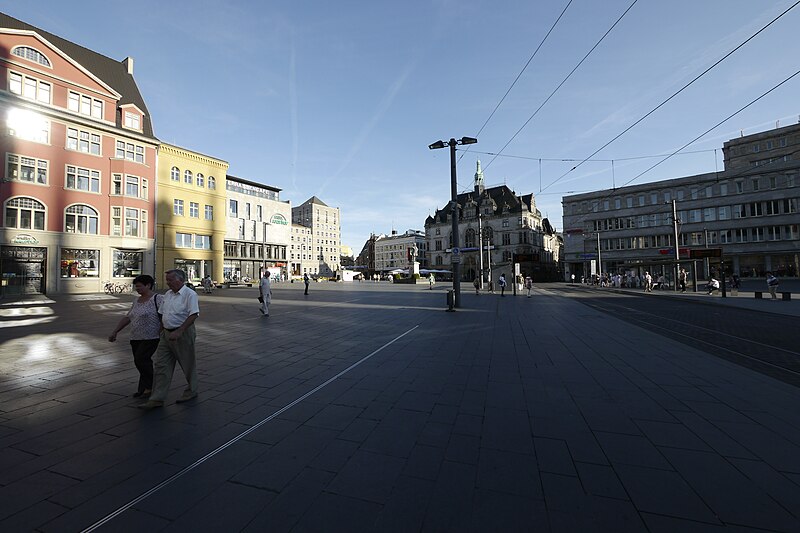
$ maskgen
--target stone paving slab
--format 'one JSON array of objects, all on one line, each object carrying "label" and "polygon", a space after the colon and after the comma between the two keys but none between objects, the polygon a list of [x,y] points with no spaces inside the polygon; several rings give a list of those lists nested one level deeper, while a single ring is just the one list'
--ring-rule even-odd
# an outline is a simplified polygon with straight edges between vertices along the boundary
[{"label": "stone paving slab", "polygon": [[[189,404],[173,404],[185,384],[178,370],[165,408],[142,414],[130,397],[137,378],[126,342],[110,344],[103,339],[125,309],[118,299],[43,300],[21,304],[53,310],[39,314],[48,321],[14,326],[14,317],[3,319],[0,344],[0,530],[78,531],[119,510],[101,530],[386,531],[611,531],[800,530],[800,390],[624,322],[539,286],[533,298],[463,294],[463,309],[445,314],[443,291],[379,283],[313,285],[307,298],[296,284],[277,284],[270,319],[258,316],[253,291],[238,289],[202,296],[197,338],[201,396]],[[179,477],[138,502],[133,500],[177,473]],[[317,392],[287,408],[294,401],[322,385]],[[324,383],[357,362],[356,367],[332,381]]]}]

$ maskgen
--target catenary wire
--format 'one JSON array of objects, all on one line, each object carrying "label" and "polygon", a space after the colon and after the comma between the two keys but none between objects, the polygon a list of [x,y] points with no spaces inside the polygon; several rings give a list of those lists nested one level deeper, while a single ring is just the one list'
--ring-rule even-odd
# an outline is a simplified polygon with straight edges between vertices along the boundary
[{"label": "catenary wire", "polygon": [[603,41],[621,21],[634,6],[638,0],[634,0],[620,16],[594,45],[558,85],[534,112],[512,136],[498,152],[498,154],[491,159],[485,168],[488,168],[505,149],[522,131],[533,119],[538,113],[549,101],[568,80]]},{"label": "catenary wire", "polygon": [[[537,54],[557,25],[571,4],[573,0],[569,0],[557,18],[525,64],[508,89],[487,118],[474,137],[479,137],[481,133],[493,117],[496,112],[527,68]],[[458,158],[459,163],[469,150],[468,146]]]},{"label": "catenary wire", "polygon": [[554,181],[547,185],[543,190],[547,189],[587,162],[601,151],[647,118],[705,75],[756,37],[798,5],[800,0],[798,0],[749,37],[703,71],[694,78],[652,109],[599,148],[582,161]]}]

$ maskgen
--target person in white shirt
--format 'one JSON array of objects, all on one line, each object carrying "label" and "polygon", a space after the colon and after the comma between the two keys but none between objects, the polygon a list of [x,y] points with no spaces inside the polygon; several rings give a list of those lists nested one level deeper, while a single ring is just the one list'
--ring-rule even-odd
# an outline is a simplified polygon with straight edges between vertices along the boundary
[{"label": "person in white shirt", "polygon": [[195,342],[196,334],[194,323],[199,315],[198,298],[196,292],[185,285],[186,275],[184,271],[177,269],[166,271],[166,282],[169,288],[159,309],[162,316],[162,330],[158,347],[154,356],[154,381],[150,399],[139,407],[147,410],[163,406],[170,387],[176,362],[180,365],[187,380],[187,387],[176,403],[188,402],[197,396],[198,382],[196,367]]},{"label": "person in white shirt", "polygon": [[269,306],[271,302],[271,287],[270,272],[266,269],[259,283],[259,287],[261,302],[261,312],[265,317],[269,317]]}]

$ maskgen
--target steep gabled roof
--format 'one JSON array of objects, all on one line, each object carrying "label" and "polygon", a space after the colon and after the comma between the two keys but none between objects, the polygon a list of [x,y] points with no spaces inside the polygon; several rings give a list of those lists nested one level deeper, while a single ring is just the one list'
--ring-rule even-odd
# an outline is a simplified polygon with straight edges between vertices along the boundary
[{"label": "steep gabled roof", "polygon": [[[531,208],[531,204],[535,204],[532,194],[519,197],[509,188],[505,185],[485,189],[481,194],[475,191],[462,193],[457,196],[457,201],[459,205],[459,209],[463,214],[463,209],[469,202],[476,202],[480,210],[485,203],[493,202],[495,206],[495,215],[501,214],[506,205],[510,213],[519,213],[530,210],[536,212],[536,210]],[[427,219],[425,223],[427,225],[435,223],[443,223],[447,221],[447,216],[451,208],[447,206],[437,210],[435,214]]]},{"label": "steep gabled roof", "polygon": [[310,199],[305,202],[306,203],[311,204],[315,204],[320,205],[326,207],[330,207],[322,201],[317,197],[313,195]]},{"label": "steep gabled roof", "polygon": [[146,105],[133,76],[129,74],[126,66],[123,61],[117,61],[48,32],[0,12],[0,28],[5,28],[17,30],[33,31],[48,41],[120,94],[119,105],[134,104],[145,113],[142,133],[148,137],[155,138],[150,115]]}]

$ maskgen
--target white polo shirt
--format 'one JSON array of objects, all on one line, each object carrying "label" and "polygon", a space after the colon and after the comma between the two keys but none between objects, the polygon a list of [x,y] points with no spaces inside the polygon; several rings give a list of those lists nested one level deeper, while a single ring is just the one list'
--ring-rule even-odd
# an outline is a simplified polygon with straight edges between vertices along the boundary
[{"label": "white polo shirt", "polygon": [[177,293],[170,289],[164,295],[164,300],[159,309],[162,314],[162,323],[165,329],[175,329],[181,326],[189,316],[196,313],[199,314],[199,310],[198,297],[195,291],[184,285]]}]

